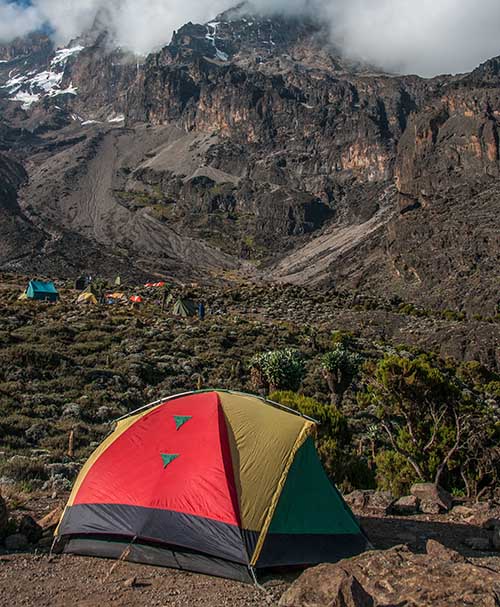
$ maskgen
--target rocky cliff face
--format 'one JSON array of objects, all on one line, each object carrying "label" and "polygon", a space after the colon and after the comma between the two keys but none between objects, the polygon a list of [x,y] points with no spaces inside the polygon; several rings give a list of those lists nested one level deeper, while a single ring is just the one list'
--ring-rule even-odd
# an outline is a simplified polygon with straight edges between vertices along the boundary
[{"label": "rocky cliff face", "polygon": [[19,189],[18,206],[37,225],[52,233],[86,239],[93,249],[131,262],[141,272],[204,277],[226,271],[290,282],[329,282],[340,288],[369,289],[432,305],[494,310],[498,296],[498,172],[499,60],[492,60],[467,76],[429,79],[384,74],[369,66],[351,64],[339,55],[320,26],[309,21],[259,18],[239,10],[222,14],[209,24],[185,24],[162,50],[145,58],[132,57],[120,50],[111,50],[104,31],[83,38],[56,52],[44,38],[21,49],[36,74],[24,72],[15,50],[1,49],[0,78],[4,100],[0,102],[4,119],[19,131],[37,137],[27,145],[10,146],[29,174]]}]

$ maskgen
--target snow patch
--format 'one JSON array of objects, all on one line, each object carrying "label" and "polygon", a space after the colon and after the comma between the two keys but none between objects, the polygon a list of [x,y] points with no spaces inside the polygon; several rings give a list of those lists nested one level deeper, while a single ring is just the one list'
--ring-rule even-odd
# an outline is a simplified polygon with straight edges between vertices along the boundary
[{"label": "snow patch", "polygon": [[220,61],[228,61],[228,55],[219,49],[217,48],[216,39],[217,33],[217,29],[221,22],[212,21],[214,22],[207,23],[206,28],[207,26],[207,32],[205,38],[211,42],[215,50],[216,56]]},{"label": "snow patch", "polygon": [[121,114],[116,115],[116,116],[108,118],[107,122],[110,123],[115,123],[124,122],[125,120],[125,116],[122,114]]},{"label": "snow patch", "polygon": [[33,103],[39,101],[40,97],[39,95],[34,93],[20,91],[10,98],[14,101],[18,101],[22,102],[22,109],[26,110],[30,108]]},{"label": "snow patch", "polygon": [[66,67],[69,58],[76,55],[84,49],[83,45],[69,48],[58,49],[50,63],[49,69],[40,72],[32,71],[26,74],[21,74],[15,69],[9,73],[9,79],[3,87],[9,91],[11,101],[21,101],[23,109],[29,109],[33,103],[38,101],[45,96],[53,97],[65,94],[77,95],[77,88],[71,83],[66,88],[62,89],[61,84],[63,80]]}]

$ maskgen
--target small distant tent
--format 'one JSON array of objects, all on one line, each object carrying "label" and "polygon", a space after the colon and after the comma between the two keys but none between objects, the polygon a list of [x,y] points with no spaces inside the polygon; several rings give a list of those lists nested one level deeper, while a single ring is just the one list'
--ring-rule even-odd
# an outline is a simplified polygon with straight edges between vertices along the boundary
[{"label": "small distant tent", "polygon": [[188,570],[250,582],[261,572],[275,568],[305,566],[336,561],[359,554],[367,548],[367,540],[354,516],[323,470],[314,443],[316,426],[313,421],[283,410],[255,396],[219,390],[181,395],[168,399],[119,421],[115,430],[90,457],[77,479],[56,533],[55,551],[121,560],[127,551],[126,560]]},{"label": "small distant tent", "polygon": [[186,317],[192,317],[196,315],[197,309],[195,304],[192,300],[179,298],[174,305],[173,310],[173,314],[177,316]]},{"label": "small distant tent", "polygon": [[19,301],[24,301],[28,300],[28,297],[26,291],[24,291],[18,298]]},{"label": "small distant tent", "polygon": [[156,283],[150,282],[146,283],[145,286],[147,288],[160,288],[166,286],[167,283],[163,281],[159,281],[161,282],[154,282]]},{"label": "small distant tent", "polygon": [[138,304],[143,303],[143,298],[140,296],[135,295],[130,297],[130,302],[132,302],[134,304]]},{"label": "small distant tent", "polygon": [[115,283],[114,281],[115,286],[120,287],[121,285],[121,277],[119,276],[118,275],[115,279]]},{"label": "small distant tent", "polygon": [[106,294],[105,296],[105,300],[107,304],[112,304],[127,303],[127,298],[125,294],[120,292],[114,292],[116,293]]},{"label": "small distant tent", "polygon": [[77,304],[96,305],[97,305],[98,302],[96,297],[92,291],[88,290],[85,292],[81,293],[77,299]]},{"label": "small distant tent", "polygon": [[32,300],[39,301],[43,301],[56,302],[59,298],[59,294],[53,282],[49,282],[37,281],[30,281],[26,290],[27,298]]}]

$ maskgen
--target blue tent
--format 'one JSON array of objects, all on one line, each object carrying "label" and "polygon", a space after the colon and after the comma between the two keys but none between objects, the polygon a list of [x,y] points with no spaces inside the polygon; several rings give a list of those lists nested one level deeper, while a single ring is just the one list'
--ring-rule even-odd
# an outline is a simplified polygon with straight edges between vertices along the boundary
[{"label": "blue tent", "polygon": [[26,291],[27,298],[32,300],[56,302],[59,298],[58,292],[53,282],[30,281]]}]

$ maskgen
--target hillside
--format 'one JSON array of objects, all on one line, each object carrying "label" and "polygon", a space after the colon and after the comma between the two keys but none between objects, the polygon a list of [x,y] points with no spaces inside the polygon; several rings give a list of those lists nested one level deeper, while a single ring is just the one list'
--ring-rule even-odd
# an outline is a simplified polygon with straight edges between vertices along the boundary
[{"label": "hillside", "polygon": [[1,268],[70,278],[82,269],[111,275],[121,272],[137,278],[152,275],[209,282],[235,274],[251,280],[327,285],[382,294],[389,293],[429,307],[462,309],[493,316],[498,302],[499,235],[498,214],[498,118],[500,106],[497,59],[464,76],[427,79],[383,73],[372,66],[350,63],[332,46],[320,25],[305,20],[257,17],[240,10],[227,11],[208,24],[187,24],[177,31],[169,45],[147,57],[135,57],[108,46],[105,32],[95,28],[63,49],[54,49],[49,39],[35,35],[0,48],[0,151],[22,179],[0,169],[1,189],[10,191],[2,231]]}]

